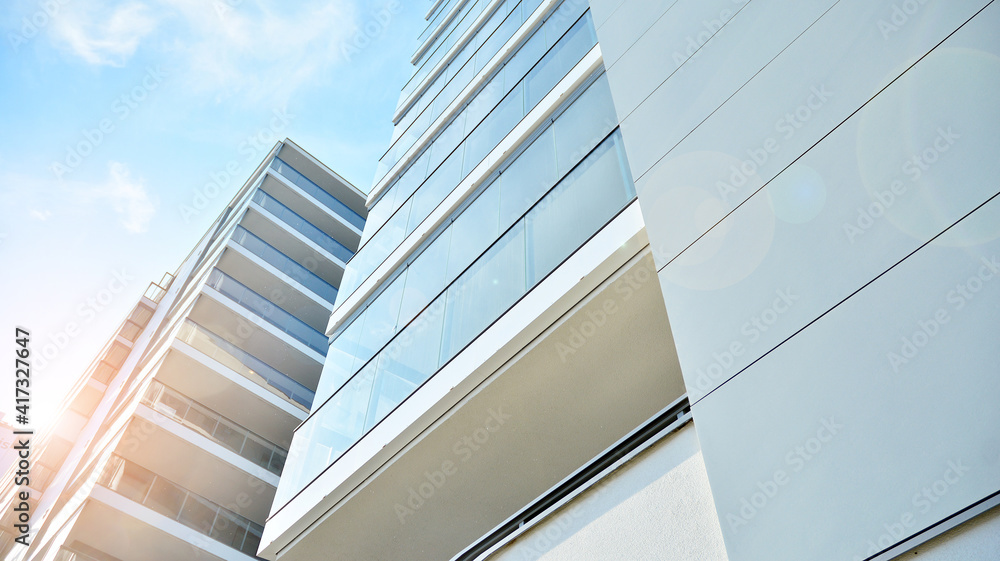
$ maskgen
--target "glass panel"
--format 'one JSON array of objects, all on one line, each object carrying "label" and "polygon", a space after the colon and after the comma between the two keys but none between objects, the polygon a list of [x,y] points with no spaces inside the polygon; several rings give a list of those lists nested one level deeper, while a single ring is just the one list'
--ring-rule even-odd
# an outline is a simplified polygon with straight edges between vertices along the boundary
[{"label": "glass panel", "polygon": [[309,419],[300,431],[307,435],[308,451],[295,479],[300,484],[310,480],[320,473],[361,436],[368,407],[377,360],[372,360],[338,391],[320,410],[316,415]]},{"label": "glass panel", "polygon": [[265,468],[269,465],[273,449],[269,444],[251,435],[247,435],[241,451],[242,456],[252,461],[256,464]]},{"label": "glass panel", "polygon": [[213,436],[217,424],[216,415],[207,409],[197,404],[192,404],[184,416],[184,419],[192,426],[200,429],[205,436]]},{"label": "glass panel", "polygon": [[333,341],[328,352],[327,359],[324,364],[317,390],[318,403],[322,403],[340,387],[354,372],[353,368],[356,363],[358,341],[362,330],[366,311],[354,318],[351,322]]},{"label": "glass panel", "polygon": [[522,87],[519,83],[490,114],[469,136],[466,142],[466,156],[463,168],[463,175],[467,174],[510,132],[523,116]]},{"label": "glass panel", "polygon": [[228,546],[238,549],[243,542],[246,531],[246,525],[241,523],[236,517],[229,513],[221,511],[215,520],[209,535],[214,539]]},{"label": "glass panel", "polygon": [[116,371],[116,369],[102,360],[95,369],[92,378],[106,385],[111,379]]},{"label": "glass panel", "polygon": [[476,95],[470,102],[467,107],[468,114],[466,135],[482,121],[485,117],[499,102],[502,98],[505,92],[504,87],[504,72],[498,72]]},{"label": "glass panel", "polygon": [[247,554],[247,555],[256,556],[260,543],[263,529],[255,525],[250,525],[247,530],[246,537],[240,551]]},{"label": "glass panel", "polygon": [[476,56],[476,72],[482,70],[489,61],[494,57],[501,47],[514,33],[521,25],[520,5],[513,10],[513,11],[502,23],[497,30],[486,40]]},{"label": "glass panel", "polygon": [[272,472],[280,475],[283,471],[287,456],[287,453],[281,449],[275,449],[270,459],[268,467]]},{"label": "glass panel", "polygon": [[458,185],[461,175],[462,150],[460,149],[454,152],[432,175],[418,190],[413,197],[413,206],[408,231],[413,231],[417,224],[423,221],[440,202]]},{"label": "glass panel", "polygon": [[120,368],[127,357],[129,353],[129,349],[120,343],[114,342],[111,346],[105,356],[104,360],[116,369]]},{"label": "glass panel", "polygon": [[127,321],[123,326],[119,334],[123,338],[130,341],[134,342],[137,337],[142,330],[142,328],[134,323]]},{"label": "glass panel", "polygon": [[504,70],[506,77],[507,83],[513,83],[522,79],[530,68],[534,66],[545,53],[547,47],[545,43],[544,33],[536,32],[522,45],[518,51],[505,65]]},{"label": "glass panel", "polygon": [[446,270],[442,265],[447,263],[449,246],[451,237],[451,228],[446,228],[409,266],[400,310],[399,325],[405,325],[439,293],[446,284]]},{"label": "glass panel", "polygon": [[525,291],[524,250],[524,229],[522,221],[504,235],[489,251],[449,287],[447,294],[444,334],[442,344],[442,362],[446,362],[494,320]]},{"label": "glass panel", "polygon": [[187,494],[183,489],[164,479],[157,477],[152,486],[146,499],[143,504],[151,509],[172,519],[176,519],[185,500]]},{"label": "glass panel", "polygon": [[214,434],[217,441],[237,453],[241,453],[246,435],[244,431],[226,420],[220,419]]},{"label": "glass panel", "polygon": [[145,327],[152,316],[154,311],[150,308],[142,305],[138,305],[129,316],[128,320],[136,324],[141,328]]},{"label": "glass panel", "polygon": [[[521,2],[521,6],[526,18],[536,10],[541,3],[542,0],[525,0]],[[576,2],[577,2],[585,6],[589,6],[589,3],[576,0],[570,0]]]},{"label": "glass panel", "polygon": [[558,165],[558,175],[563,175],[587,154],[617,126],[617,118],[607,78],[605,74],[593,83],[567,110],[558,117],[554,125],[557,142],[555,160]]},{"label": "glass panel", "polygon": [[180,397],[169,392],[161,392],[154,405],[154,409],[172,416],[177,416],[183,419],[188,411],[189,404]]},{"label": "glass panel", "polygon": [[385,191],[378,201],[370,208],[360,245],[364,246],[369,238],[384,225],[391,215],[397,208],[394,203],[398,190],[401,179]]},{"label": "glass panel", "polygon": [[396,325],[406,273],[405,272],[394,279],[370,305],[365,313],[365,321],[360,335],[357,354],[359,363],[366,361],[378,351],[395,333]]},{"label": "glass panel", "polygon": [[500,174],[500,193],[499,212],[501,228],[505,228],[523,215],[556,181],[556,156],[553,127],[549,127],[506,169]]},{"label": "glass panel", "polygon": [[387,369],[389,358],[383,353],[379,358],[380,364],[375,377],[370,402],[367,407],[367,413],[364,428],[365,433],[397,406],[416,388],[416,384]]},{"label": "glass panel", "polygon": [[525,97],[526,107],[530,108],[537,104],[590,49],[596,42],[596,35],[593,29],[588,12],[586,16],[577,22],[555,48],[550,51],[528,74],[525,80]]},{"label": "glass panel", "polygon": [[447,263],[447,279],[453,279],[460,273],[496,239],[499,233],[498,226],[499,184],[493,183],[482,192],[454,221],[451,226],[451,240]]},{"label": "glass panel", "polygon": [[399,194],[395,204],[400,205],[413,194],[427,175],[428,171],[429,154],[425,152],[411,164],[404,175],[397,181]]},{"label": "glass panel", "polygon": [[630,185],[625,184],[616,135],[602,145],[545,197],[543,201],[529,212],[525,218],[528,237],[528,267],[529,283],[533,285],[549,272],[603,225],[607,220],[631,198]]},{"label": "glass panel", "polygon": [[435,139],[431,145],[430,154],[430,168],[435,168],[455,149],[462,140],[465,127],[465,122],[466,112],[462,111]]},{"label": "glass panel", "polygon": [[105,480],[103,484],[110,489],[135,502],[142,502],[146,495],[155,477],[153,473],[137,465],[125,462],[119,458],[115,457],[110,460],[108,473],[111,473]]},{"label": "glass panel", "polygon": [[197,530],[202,533],[207,534],[211,532],[216,515],[218,506],[189,493],[184,503],[183,508],[178,519],[181,523]]},{"label": "glass panel", "polygon": [[417,318],[407,329],[407,336],[399,337],[382,352],[378,370],[374,385],[365,430],[369,429],[381,420],[437,370],[439,363],[439,350],[444,314],[445,300],[442,295]]},{"label": "glass panel", "polygon": [[587,2],[576,0],[571,0],[563,3],[550,14],[543,25],[543,32],[538,35],[544,35],[547,47],[554,45],[587,8]]}]

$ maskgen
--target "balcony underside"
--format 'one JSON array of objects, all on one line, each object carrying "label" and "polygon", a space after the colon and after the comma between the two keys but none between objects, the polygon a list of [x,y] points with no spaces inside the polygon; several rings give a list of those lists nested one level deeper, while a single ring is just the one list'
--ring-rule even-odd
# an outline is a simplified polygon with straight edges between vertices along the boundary
[{"label": "balcony underside", "polygon": [[197,431],[181,425],[141,404],[137,415],[131,422],[117,450],[119,455],[148,469],[193,492],[218,504],[229,507],[235,504],[242,515],[258,523],[263,523],[273,498],[277,477],[207,438],[197,439]]},{"label": "balcony underside", "polygon": [[229,341],[309,388],[315,388],[321,371],[323,357],[318,353],[253,313],[241,307],[224,296],[206,287],[205,291],[199,298],[189,316],[192,321]]},{"label": "balcony underside", "polygon": [[[189,531],[190,535],[182,537],[173,535],[100,500],[91,498],[84,507],[66,540],[65,544],[81,543],[124,561],[176,561],[180,559],[196,559],[200,561],[243,561],[251,558],[233,550],[225,557],[218,557],[195,545],[195,543],[207,543],[211,539]],[[144,508],[102,488],[95,488],[96,493],[127,510]],[[226,547],[218,544],[219,549]]]},{"label": "balcony underside", "polygon": [[[210,359],[199,351],[178,341],[169,352],[156,374],[156,379],[190,398],[235,421],[252,431],[285,448],[290,445],[291,432],[305,417],[305,413],[276,390],[271,391],[263,380],[252,380]],[[261,388],[252,392],[248,388]]]},{"label": "balcony underside", "polygon": [[[448,559],[558,482],[685,392],[659,287],[649,254],[632,259],[570,309],[515,355],[472,389],[453,388],[453,392],[468,392],[420,434],[353,488],[350,477],[338,488],[350,488],[347,494],[277,553],[282,561],[317,559]],[[331,490],[318,488],[319,479],[305,493],[327,493]],[[529,313],[516,307],[510,313]]]}]

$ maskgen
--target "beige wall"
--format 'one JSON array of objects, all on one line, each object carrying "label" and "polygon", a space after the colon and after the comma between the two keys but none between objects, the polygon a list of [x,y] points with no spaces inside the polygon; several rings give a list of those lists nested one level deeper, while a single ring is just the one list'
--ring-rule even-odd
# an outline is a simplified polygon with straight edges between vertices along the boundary
[{"label": "beige wall", "polygon": [[626,559],[632,561],[669,559],[676,560],[718,561],[727,559],[698,441],[692,423],[678,432],[657,443],[490,557],[490,561],[536,560],[553,561],[577,561],[593,559]]}]

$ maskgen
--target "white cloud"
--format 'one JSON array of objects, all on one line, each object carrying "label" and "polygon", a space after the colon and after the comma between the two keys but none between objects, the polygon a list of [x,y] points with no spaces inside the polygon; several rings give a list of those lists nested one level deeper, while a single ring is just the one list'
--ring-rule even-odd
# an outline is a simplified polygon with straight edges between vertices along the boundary
[{"label": "white cloud", "polygon": [[53,20],[53,33],[56,41],[89,63],[97,65],[123,66],[135,52],[141,40],[157,28],[157,20],[151,16],[146,6],[132,2],[112,7],[100,2],[77,2],[67,6],[66,11]]},{"label": "white cloud", "polygon": [[108,177],[94,180],[78,180],[58,181],[45,173],[33,175],[8,172],[0,174],[0,211],[29,216],[34,219],[44,221],[54,216],[67,217],[71,216],[84,217],[88,220],[101,220],[108,207],[117,216],[119,224],[129,232],[140,233],[146,231],[159,206],[159,199],[148,191],[145,181],[134,178],[128,166],[124,163],[112,161],[108,165]]},{"label": "white cloud", "polygon": [[93,196],[109,201],[113,209],[119,216],[119,221],[128,231],[136,233],[144,232],[156,211],[156,204],[150,197],[143,182],[132,179],[130,171],[125,164],[118,162],[110,162],[109,167],[110,176],[108,183],[93,190]]},{"label": "white cloud", "polygon": [[341,47],[355,27],[353,2],[346,0],[298,3],[269,1],[201,0],[160,0],[189,32],[176,35],[170,47],[181,58],[177,63],[186,68],[190,90],[212,95],[217,102],[238,95],[246,101],[282,104],[300,86],[320,76],[341,58]]},{"label": "white cloud", "polygon": [[342,47],[357,29],[355,0],[339,0],[300,2],[281,2],[277,0],[157,0],[140,4],[132,0],[117,4],[95,0],[76,0],[53,23],[53,36],[56,42],[90,64],[124,66],[142,44],[167,57],[177,74],[186,78],[183,90],[209,96],[217,102],[237,96],[250,103],[283,104],[298,87],[321,76],[342,58]]}]

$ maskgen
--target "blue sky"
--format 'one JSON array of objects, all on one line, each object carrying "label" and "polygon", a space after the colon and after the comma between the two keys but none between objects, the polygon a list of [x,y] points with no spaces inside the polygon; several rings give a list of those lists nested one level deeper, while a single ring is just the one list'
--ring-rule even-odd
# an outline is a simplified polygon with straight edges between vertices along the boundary
[{"label": "blue sky", "polygon": [[[0,301],[5,335],[2,347],[12,356],[14,325],[31,329],[36,362],[33,380],[35,427],[41,427],[72,382],[77,379],[150,283],[176,268],[277,139],[290,138],[367,193],[391,134],[391,117],[400,89],[413,68],[408,64],[429,3],[398,0],[340,0],[292,3],[266,0],[151,0],[147,1],[40,0],[7,2],[0,21],[5,43],[0,48],[0,232]],[[14,372],[8,369],[0,396],[0,409],[11,423]]]}]

